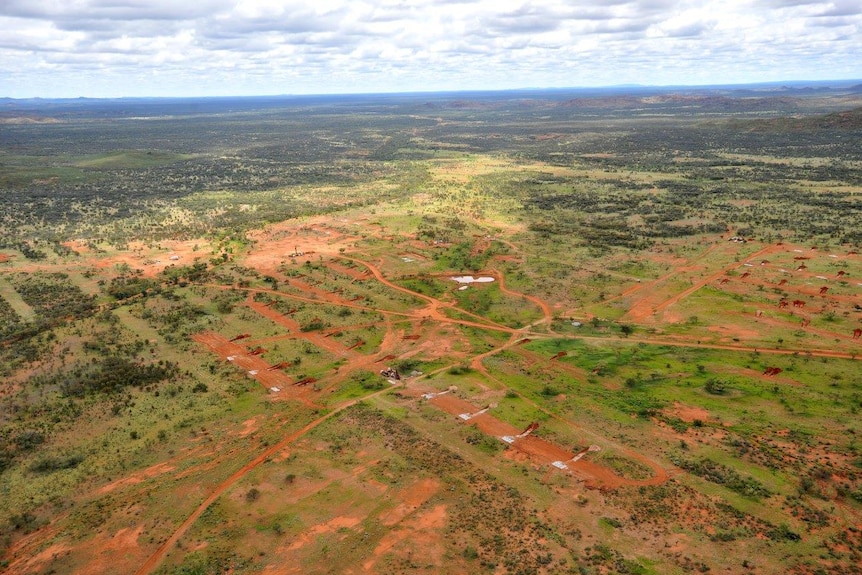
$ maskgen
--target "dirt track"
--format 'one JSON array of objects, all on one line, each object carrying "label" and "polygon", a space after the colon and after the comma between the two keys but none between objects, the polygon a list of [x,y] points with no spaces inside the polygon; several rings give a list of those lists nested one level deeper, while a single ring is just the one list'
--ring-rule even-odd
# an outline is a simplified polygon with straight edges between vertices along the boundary
[{"label": "dirt track", "polygon": [[[656,304],[648,297],[642,299],[633,303],[624,316],[625,319],[639,323],[647,322],[649,318],[673,305],[711,283],[724,276],[727,272],[738,268],[741,264],[735,261],[728,265],[721,268],[704,278],[697,281],[690,287]],[[640,289],[648,287],[654,288],[671,278],[680,275],[690,265],[677,268],[658,279],[643,285]],[[781,246],[769,245],[744,258],[748,260],[781,250]],[[704,258],[722,244],[715,244],[697,259],[700,260]]]},{"label": "dirt track", "polygon": [[[584,458],[574,463],[568,461],[576,455],[571,452],[534,435],[516,439],[509,448],[519,451],[536,464],[549,465],[556,461],[566,462],[569,471],[585,480],[589,488],[611,489],[622,486],[658,485],[667,481],[669,477],[665,470],[647,458],[630,450],[625,451],[626,455],[634,458],[650,467],[654,473],[653,477],[645,480],[636,480],[620,477],[607,468],[596,464]],[[458,417],[458,421],[468,425],[474,425],[485,434],[499,438],[503,436],[515,436],[523,431],[494,417],[492,410],[470,418],[465,421]],[[433,397],[430,402],[440,409],[457,417],[464,413],[477,413],[480,408],[451,394]],[[570,421],[558,418],[570,425]]]},{"label": "dirt track", "polygon": [[267,389],[274,386],[276,387],[285,388],[293,383],[290,378],[279,370],[268,370],[271,366],[258,355],[250,355],[246,346],[231,342],[222,335],[212,332],[204,332],[194,335],[192,339],[205,345],[225,360],[229,357],[233,358],[232,363],[248,372],[258,372],[254,374],[249,373],[255,380],[259,382]]},{"label": "dirt track", "polygon": [[370,394],[363,398],[346,402],[330,412],[318,418],[269,447],[213,489],[209,496],[183,522],[166,541],[162,543],[140,568],[136,571],[134,575],[146,575],[152,572],[160,565],[168,551],[172,548],[208,507],[238,481],[252,470],[333,416],[363,400],[384,393],[389,392],[391,388],[387,388]]}]

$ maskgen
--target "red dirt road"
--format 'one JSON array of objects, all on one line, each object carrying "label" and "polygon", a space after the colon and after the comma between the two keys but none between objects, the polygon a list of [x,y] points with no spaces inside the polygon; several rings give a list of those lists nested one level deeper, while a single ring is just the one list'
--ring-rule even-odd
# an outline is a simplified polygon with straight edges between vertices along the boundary
[{"label": "red dirt road", "polygon": [[220,334],[212,332],[202,332],[192,336],[193,340],[204,345],[225,360],[229,357],[233,357],[233,363],[247,372],[257,371],[257,374],[248,374],[268,390],[272,387],[277,387],[284,391],[290,389],[293,382],[289,377],[279,370],[267,370],[271,365],[257,355],[249,355],[249,351],[245,346],[231,342]]}]

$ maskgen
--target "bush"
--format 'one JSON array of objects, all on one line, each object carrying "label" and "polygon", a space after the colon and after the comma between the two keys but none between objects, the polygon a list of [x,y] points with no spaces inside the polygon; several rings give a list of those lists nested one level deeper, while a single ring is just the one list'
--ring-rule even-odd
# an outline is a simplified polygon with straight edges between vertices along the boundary
[{"label": "bush", "polygon": [[705,390],[709,393],[715,395],[723,395],[726,391],[727,388],[726,383],[716,378],[710,378],[705,385]]},{"label": "bush", "polygon": [[782,523],[782,524],[768,532],[767,535],[770,539],[777,541],[785,540],[790,541],[797,541],[801,540],[801,536],[790,529],[787,525]]},{"label": "bush", "polygon": [[473,370],[467,365],[459,365],[457,366],[453,366],[448,369],[447,373],[451,375],[460,375],[469,373]]},{"label": "bush", "polygon": [[32,464],[29,468],[31,472],[40,473],[48,473],[60,470],[77,468],[76,467],[85,460],[82,455],[75,454],[68,456],[61,456],[53,457],[49,456],[41,458]]},{"label": "bush", "polygon": [[545,385],[541,390],[541,394],[546,397],[554,397],[560,395],[560,390],[554,387],[549,385]]},{"label": "bush", "polygon": [[24,512],[24,513],[12,515],[9,519],[9,526],[14,530],[22,530],[28,533],[39,527],[39,522],[36,516],[28,512]]},{"label": "bush", "polygon": [[748,497],[768,497],[772,493],[755,478],[743,476],[735,470],[724,465],[706,458],[702,458],[698,460],[683,460],[678,463],[680,467],[711,482],[722,485],[735,492]]},{"label": "bush", "polygon": [[45,442],[45,438],[43,434],[36,431],[28,430],[27,431],[23,431],[16,436],[15,442],[19,450],[24,451],[30,451]]}]

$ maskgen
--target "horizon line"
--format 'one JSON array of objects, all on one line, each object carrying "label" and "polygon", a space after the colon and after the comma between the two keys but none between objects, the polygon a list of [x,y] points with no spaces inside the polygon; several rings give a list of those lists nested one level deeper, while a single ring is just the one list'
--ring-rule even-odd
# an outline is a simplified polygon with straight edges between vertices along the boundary
[{"label": "horizon line", "polygon": [[[645,84],[631,83],[595,86],[529,87],[486,89],[458,89],[386,91],[331,92],[309,93],[272,93],[220,95],[160,95],[156,96],[138,95],[112,96],[70,96],[58,97],[30,96],[24,97],[0,96],[0,100],[9,101],[29,101],[34,100],[55,101],[106,100],[130,100],[134,99],[163,100],[185,100],[257,98],[283,98],[357,96],[389,96],[471,94],[498,94],[524,92],[548,92],[616,90],[729,89],[756,88],[803,88],[807,86],[821,86],[835,89],[855,87],[862,84],[862,78],[847,78],[824,80],[786,80],[713,84]],[[840,84],[840,86],[828,86],[831,84]]]}]

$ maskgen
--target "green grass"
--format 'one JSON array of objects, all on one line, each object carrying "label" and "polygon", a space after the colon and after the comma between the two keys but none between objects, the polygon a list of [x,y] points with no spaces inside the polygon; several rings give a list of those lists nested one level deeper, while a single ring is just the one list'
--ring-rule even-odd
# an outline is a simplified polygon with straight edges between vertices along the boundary
[{"label": "green grass", "polygon": [[186,160],[194,157],[194,155],[155,150],[126,150],[92,156],[75,161],[73,165],[82,168],[105,170],[126,169],[142,169],[163,166]]},{"label": "green grass", "polygon": [[21,320],[28,321],[32,321],[36,316],[35,311],[22,298],[10,283],[4,277],[0,276],[0,295],[17,314]]}]

